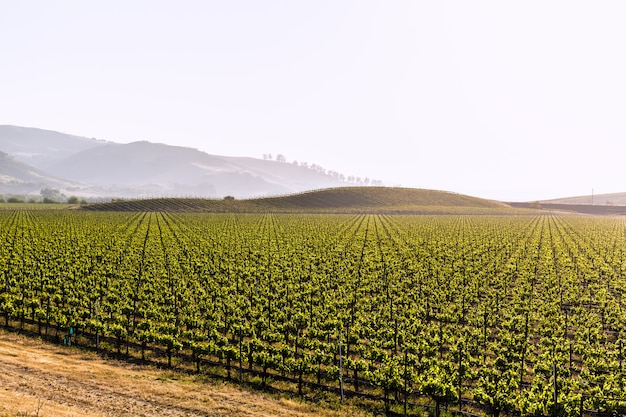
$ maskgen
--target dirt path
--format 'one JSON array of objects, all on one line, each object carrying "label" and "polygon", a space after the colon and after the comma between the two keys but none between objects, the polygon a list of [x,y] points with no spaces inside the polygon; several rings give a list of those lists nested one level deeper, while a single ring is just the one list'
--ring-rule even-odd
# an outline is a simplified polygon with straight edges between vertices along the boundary
[{"label": "dirt path", "polygon": [[94,354],[48,344],[35,340],[0,331],[0,416],[143,416],[148,417],[167,416],[302,416],[323,415],[330,416],[353,415],[354,410],[346,410],[342,413],[285,399],[275,399],[261,394],[240,390],[235,387],[217,382],[197,382],[189,375],[168,373],[152,368],[105,360]]}]

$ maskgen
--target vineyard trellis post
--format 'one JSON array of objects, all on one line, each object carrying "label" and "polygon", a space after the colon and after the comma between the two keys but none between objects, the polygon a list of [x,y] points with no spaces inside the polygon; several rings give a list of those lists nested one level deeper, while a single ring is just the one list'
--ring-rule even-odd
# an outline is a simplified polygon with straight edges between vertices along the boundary
[{"label": "vineyard trellis post", "polygon": [[619,372],[622,373],[624,372],[622,365],[623,359],[624,359],[623,355],[624,347],[624,342],[621,338],[619,341]]},{"label": "vineyard trellis post", "polygon": [[582,393],[580,396],[580,417],[583,417],[584,409],[584,398]]},{"label": "vineyard trellis post", "polygon": [[340,390],[341,402],[343,405],[344,401],[344,397],[343,378],[343,360],[342,356],[341,335],[341,329],[338,333],[339,355],[339,376]]},{"label": "vineyard trellis post", "polygon": [[239,378],[240,382],[243,382],[243,325],[240,325],[239,332]]},{"label": "vineyard trellis post", "polygon": [[462,394],[462,346],[463,345],[459,344],[458,361],[458,402],[459,412],[463,411],[462,410],[462,402],[461,398]]},{"label": "vineyard trellis post", "polygon": [[553,380],[553,411],[551,414],[556,417],[559,414],[558,409],[558,396],[557,377],[557,373],[556,362],[553,362],[552,366]]},{"label": "vineyard trellis post", "polygon": [[404,405],[403,403],[404,411],[404,416],[407,416],[407,404],[408,400],[407,383],[407,371],[408,353],[407,349],[403,345],[404,353],[404,382],[403,380],[404,384],[403,391],[404,389]]}]

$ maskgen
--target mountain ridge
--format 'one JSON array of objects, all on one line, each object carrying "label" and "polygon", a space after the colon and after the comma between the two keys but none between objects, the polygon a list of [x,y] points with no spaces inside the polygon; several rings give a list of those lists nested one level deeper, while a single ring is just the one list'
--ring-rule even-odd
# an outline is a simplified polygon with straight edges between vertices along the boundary
[{"label": "mountain ridge", "polygon": [[[43,129],[0,124],[0,194],[40,195],[44,188],[59,189],[61,194],[77,196],[93,200],[112,198],[144,198],[148,196],[191,196],[203,198],[219,198],[231,196],[241,199],[299,193],[314,190],[354,186],[354,182],[333,171],[327,171],[316,165],[306,165],[262,158],[213,155],[194,148],[150,142],[145,140],[128,143],[120,143],[84,137]],[[568,197],[537,201],[532,203],[553,204],[626,206],[626,192],[590,196]]]},{"label": "mountain ridge", "polygon": [[70,188],[74,186],[72,183],[49,175],[18,160],[4,152],[0,151],[0,180],[1,188],[5,193],[12,194],[28,194],[34,189],[39,191],[44,188],[57,187]]},{"label": "mountain ridge", "polygon": [[64,157],[77,151],[94,147],[107,143],[106,141],[78,136],[39,128],[15,126],[11,125],[0,125],[0,150],[12,156],[17,160],[26,164],[31,165],[38,169],[45,170],[48,163],[52,160]]},{"label": "mountain ridge", "polygon": [[65,192],[80,196],[136,198],[147,195],[190,195],[207,198],[217,198],[230,195],[242,198],[294,193],[315,189],[351,185],[339,178],[314,169],[284,162],[246,157],[212,155],[194,148],[142,141],[124,144],[66,134],[48,130],[7,125],[0,125],[0,150],[11,156],[18,162],[28,165],[30,169],[24,168],[19,172],[31,171],[41,173],[42,182],[28,181],[24,178],[0,178],[0,193],[12,193],[16,190],[8,185],[11,180],[32,185],[20,188],[20,192],[28,194],[39,194],[40,188],[49,187],[60,188]]}]

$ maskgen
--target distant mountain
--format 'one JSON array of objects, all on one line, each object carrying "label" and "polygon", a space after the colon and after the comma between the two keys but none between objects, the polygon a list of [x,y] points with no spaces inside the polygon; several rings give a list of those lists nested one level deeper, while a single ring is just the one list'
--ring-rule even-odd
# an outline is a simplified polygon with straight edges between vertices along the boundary
[{"label": "distant mountain", "polygon": [[554,199],[529,202],[515,202],[507,203],[513,207],[520,208],[540,209],[551,211],[568,212],[585,214],[590,215],[626,215],[626,193],[611,193],[604,194],[570,197],[566,197]]},{"label": "distant mountain", "polygon": [[0,152],[0,193],[7,194],[39,194],[42,188],[70,188],[75,185],[70,182],[55,178],[26,164],[16,160],[12,157],[3,152]]},{"label": "distant mountain", "polygon": [[[208,197],[220,197],[231,195],[240,198],[283,194],[348,185],[337,177],[309,168],[288,163],[250,158],[209,155],[196,149],[155,143],[145,141],[122,144],[91,139],[38,129],[9,126],[0,126],[0,149],[21,162],[30,164],[44,177],[67,179],[67,184],[76,183],[82,184],[78,188],[72,185],[68,193],[76,195],[133,197],[149,195],[170,195]],[[42,185],[49,187],[60,187],[63,182],[43,181]],[[4,192],[3,182],[0,178],[0,193]]]},{"label": "distant mountain", "polygon": [[48,171],[57,176],[80,182],[106,187],[136,187],[144,185],[152,188],[152,192],[159,190],[161,194],[192,195],[210,197],[229,195],[240,197],[290,193],[317,188],[339,186],[343,184],[334,178],[306,168],[286,163],[250,158],[223,157],[208,154],[195,149],[148,142],[143,141],[126,144],[109,143],[80,152],[63,159],[48,167]]},{"label": "distant mountain", "polygon": [[12,156],[17,160],[43,170],[49,165],[78,152],[99,146],[107,142],[94,139],[90,139],[42,129],[21,127],[8,125],[0,125],[0,150]]}]

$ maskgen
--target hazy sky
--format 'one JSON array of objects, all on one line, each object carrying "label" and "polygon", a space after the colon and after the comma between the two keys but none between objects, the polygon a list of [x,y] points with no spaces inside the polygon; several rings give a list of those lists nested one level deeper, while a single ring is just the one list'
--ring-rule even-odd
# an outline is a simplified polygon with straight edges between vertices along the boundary
[{"label": "hazy sky", "polygon": [[626,44],[626,1],[456,1],[330,0],[126,1],[0,0],[0,123],[36,127],[119,142],[145,140],[194,147],[212,154],[260,157],[265,153],[283,153],[289,160],[308,161],[344,173],[383,180],[384,184],[437,189],[502,200],[527,200],[584,194],[626,191]]}]

